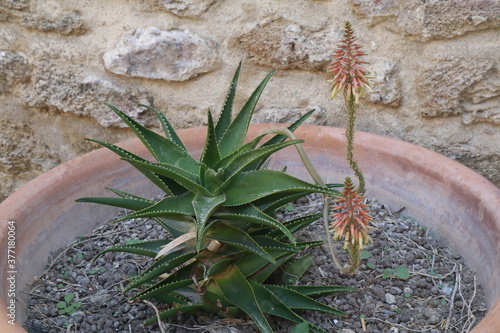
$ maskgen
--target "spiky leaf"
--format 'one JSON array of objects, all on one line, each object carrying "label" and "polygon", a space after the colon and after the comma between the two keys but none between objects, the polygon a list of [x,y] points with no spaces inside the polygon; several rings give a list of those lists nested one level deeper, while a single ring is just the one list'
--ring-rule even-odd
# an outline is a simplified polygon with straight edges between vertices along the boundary
[{"label": "spiky leaf", "polygon": [[[224,205],[232,206],[242,205],[264,197],[279,193],[284,195],[288,195],[299,192],[310,193],[324,193],[334,195],[339,195],[338,191],[315,185],[309,183],[284,173],[273,170],[257,170],[242,173],[235,176],[232,180],[230,185],[225,191],[227,199]],[[245,188],[245,192],[240,190]]]},{"label": "spiky leaf", "polygon": [[249,234],[242,230],[228,225],[220,224],[213,229],[207,231],[205,238],[209,240],[215,240],[224,243],[230,244],[234,246],[238,247],[257,254],[264,258],[270,262],[275,263],[274,258],[268,253],[262,249]]},{"label": "spiky leaf", "polygon": [[247,132],[248,126],[255,107],[266,85],[274,73],[274,70],[268,74],[255,90],[231,124],[230,124],[219,142],[219,148],[222,156],[227,156],[243,144],[245,136]]},{"label": "spiky leaf", "polygon": [[272,333],[272,330],[257,302],[253,288],[237,268],[236,266],[232,266],[230,269],[214,278],[224,297],[230,302],[235,305],[249,315],[263,333]]}]

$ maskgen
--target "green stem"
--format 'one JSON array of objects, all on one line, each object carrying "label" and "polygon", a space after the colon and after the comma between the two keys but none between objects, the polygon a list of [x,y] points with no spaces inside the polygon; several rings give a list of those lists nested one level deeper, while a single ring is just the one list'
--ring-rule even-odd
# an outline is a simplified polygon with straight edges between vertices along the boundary
[{"label": "green stem", "polygon": [[[334,249],[331,237],[329,235],[329,227],[328,222],[330,206],[330,200],[329,195],[323,194],[324,201],[323,212],[323,217],[325,230],[327,237],[327,243],[334,263],[341,272],[348,273],[352,272],[356,267],[353,262],[347,267],[343,266],[337,256]],[[317,185],[327,187],[325,183],[314,166],[300,143],[296,143],[295,146],[304,166]],[[275,134],[283,135],[294,141],[297,137],[288,128],[280,126],[273,126],[263,131],[258,135]]]},{"label": "green stem", "polygon": [[[310,160],[308,156],[300,143],[296,143],[295,146],[300,157],[309,174],[316,183],[316,184],[321,186],[326,187],[326,183],[323,180]],[[287,137],[291,140],[295,140],[297,139],[293,133],[288,128],[280,126],[273,126],[261,132],[259,135],[276,134],[283,135]]]},{"label": "green stem", "polygon": [[347,123],[345,135],[347,140],[346,147],[346,157],[351,168],[354,172],[359,181],[359,185],[357,189],[357,193],[363,193],[365,186],[365,181],[362,172],[354,158],[354,138],[356,111],[356,106],[354,96],[350,96],[350,98],[346,98],[348,97],[344,95],[346,103]]}]

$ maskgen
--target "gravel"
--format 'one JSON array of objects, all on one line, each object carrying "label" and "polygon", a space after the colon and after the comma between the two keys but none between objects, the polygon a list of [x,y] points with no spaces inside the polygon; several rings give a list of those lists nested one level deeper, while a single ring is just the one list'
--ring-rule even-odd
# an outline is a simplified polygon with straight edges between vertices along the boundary
[{"label": "gravel", "polygon": [[[305,284],[353,286],[357,291],[342,293],[328,294],[316,299],[347,313],[346,318],[310,311],[299,311],[300,315],[330,332],[385,332],[468,332],[486,313],[485,298],[473,272],[466,267],[458,254],[452,252],[434,239],[428,230],[409,217],[391,212],[387,207],[375,200],[369,200],[376,229],[371,234],[373,241],[365,249],[360,269],[351,274],[340,273],[333,263],[327,245],[307,250],[315,259],[315,263],[298,283]],[[47,270],[33,282],[28,305],[28,318],[24,326],[30,333],[83,332],[111,332],[130,333],[161,332],[157,323],[144,328],[143,321],[155,314],[155,307],[161,310],[162,305],[155,303],[129,303],[126,299],[136,291],[121,294],[128,277],[139,274],[149,262],[144,257],[123,253],[108,253],[93,262],[95,255],[107,247],[137,240],[155,239],[166,236],[161,229],[151,221],[140,219],[106,224],[88,235],[83,236],[50,260]],[[248,318],[236,319],[220,318],[212,314],[180,315],[162,323],[165,332],[180,333],[188,332],[237,333],[258,332],[257,328]],[[308,197],[281,212],[281,217],[288,219],[321,209],[322,203],[318,197]],[[323,222],[320,220],[298,234],[304,239],[325,239]],[[292,324],[271,317],[269,321],[275,332],[289,332]],[[56,304],[62,302],[69,313],[62,314]],[[406,280],[399,274],[406,269],[410,274]],[[337,251],[342,252],[342,244],[336,244]]]}]

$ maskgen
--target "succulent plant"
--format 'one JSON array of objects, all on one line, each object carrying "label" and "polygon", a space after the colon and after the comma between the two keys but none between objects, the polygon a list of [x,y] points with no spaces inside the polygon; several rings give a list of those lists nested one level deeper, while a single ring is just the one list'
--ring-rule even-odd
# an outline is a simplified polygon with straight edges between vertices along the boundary
[{"label": "succulent plant", "polygon": [[[314,261],[309,255],[300,255],[301,250],[321,245],[322,241],[299,241],[293,234],[311,224],[321,216],[321,212],[284,222],[276,220],[276,209],[308,194],[317,193],[338,196],[339,192],[332,188],[311,184],[280,171],[265,169],[266,161],[270,155],[286,147],[299,144],[302,140],[286,140],[286,136],[278,134],[261,144],[264,133],[245,143],[246,133],[257,101],[274,71],[268,74],[256,89],[238,114],[232,120],[232,109],[240,68],[237,67],[223,107],[215,124],[209,111],[205,147],[198,161],[193,158],[164,115],[153,108],[145,106],[157,114],[165,133],[165,137],[146,128],[113,106],[108,105],[131,128],[157,160],[153,163],[115,145],[97,140],[92,140],[110,149],[140,171],[167,195],[155,201],[110,188],[119,197],[99,197],[81,198],[78,202],[90,202],[130,209],[134,212],[118,219],[153,218],[173,237],[111,247],[102,252],[117,251],[133,253],[155,258],[153,264],[128,284],[126,290],[141,288],[132,299],[141,300],[153,297],[169,306],[159,314],[161,320],[177,314],[205,310],[232,317],[246,313],[262,332],[272,332],[265,314],[281,317],[303,326],[305,322],[313,332],[325,332],[307,321],[292,310],[299,309],[310,309],[343,316],[341,311],[314,300],[311,296],[351,289],[340,286],[302,286],[295,283]],[[309,116],[311,111],[289,126],[288,130],[293,131]],[[158,317],[147,319],[146,324],[154,323]]]}]

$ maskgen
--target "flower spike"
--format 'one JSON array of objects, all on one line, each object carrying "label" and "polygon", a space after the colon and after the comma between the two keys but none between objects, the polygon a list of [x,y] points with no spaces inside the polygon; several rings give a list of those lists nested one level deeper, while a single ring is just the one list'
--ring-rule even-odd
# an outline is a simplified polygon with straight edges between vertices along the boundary
[{"label": "flower spike", "polygon": [[359,99],[364,96],[365,90],[372,91],[368,82],[369,73],[365,68],[360,65],[368,63],[359,59],[367,54],[361,50],[361,46],[356,43],[356,38],[350,23],[346,21],[345,26],[344,39],[340,42],[339,47],[333,54],[334,60],[328,70],[335,75],[333,81],[331,98],[334,98],[340,91],[344,91],[347,100],[354,99],[356,105],[359,103]]}]

